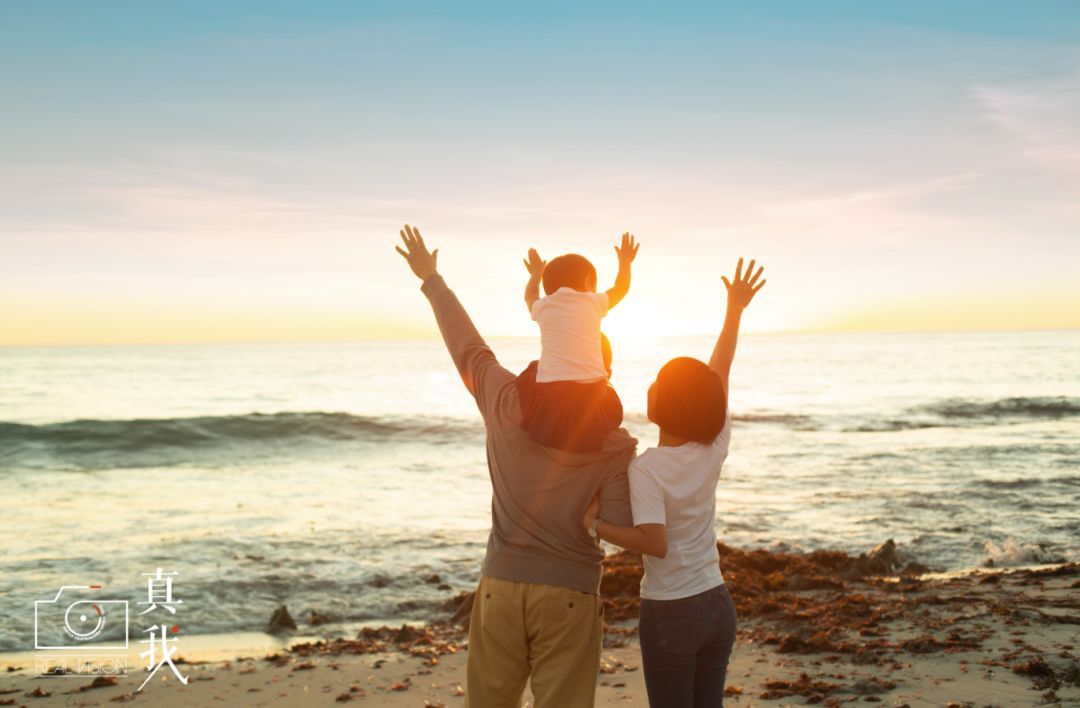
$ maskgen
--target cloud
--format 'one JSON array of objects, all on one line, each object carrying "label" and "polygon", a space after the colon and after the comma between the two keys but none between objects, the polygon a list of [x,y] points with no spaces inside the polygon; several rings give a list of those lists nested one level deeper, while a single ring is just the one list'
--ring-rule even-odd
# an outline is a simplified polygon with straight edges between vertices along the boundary
[{"label": "cloud", "polygon": [[762,205],[759,210],[767,217],[787,217],[849,216],[852,212],[881,208],[895,209],[922,197],[958,189],[979,176],[977,172],[963,172],[933,177],[923,180],[885,185],[843,192],[826,196],[807,198]]},{"label": "cloud", "polygon": [[1028,162],[1044,169],[1071,175],[1080,175],[1080,71],[1066,76],[1019,85],[986,85],[974,87],[972,94],[991,121],[1016,139],[1019,145],[1019,155]]}]

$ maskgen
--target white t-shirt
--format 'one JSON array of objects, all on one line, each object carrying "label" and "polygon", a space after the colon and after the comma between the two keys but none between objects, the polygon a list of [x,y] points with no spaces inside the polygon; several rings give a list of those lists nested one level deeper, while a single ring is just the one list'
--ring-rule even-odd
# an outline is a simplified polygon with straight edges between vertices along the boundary
[{"label": "white t-shirt", "polygon": [[582,382],[606,380],[607,376],[601,352],[600,325],[609,308],[607,293],[582,292],[565,287],[534,302],[531,309],[532,319],[539,323],[541,334],[541,351],[536,380],[540,383],[556,381],[575,381]]},{"label": "white t-shirt", "polygon": [[659,523],[667,526],[668,551],[664,559],[643,554],[645,573],[641,583],[640,597],[652,600],[675,600],[699,594],[725,583],[720,570],[715,529],[716,489],[722,466],[728,454],[731,430],[729,415],[721,432],[710,445],[692,442],[676,447],[657,447],[646,449],[629,466],[629,481],[634,524]]}]

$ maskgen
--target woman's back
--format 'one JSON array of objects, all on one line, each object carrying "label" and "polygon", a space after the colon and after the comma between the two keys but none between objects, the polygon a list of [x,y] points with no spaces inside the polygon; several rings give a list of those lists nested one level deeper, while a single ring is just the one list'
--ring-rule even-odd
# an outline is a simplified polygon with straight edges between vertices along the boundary
[{"label": "woman's back", "polygon": [[664,558],[644,554],[645,573],[641,587],[641,597],[652,600],[673,600],[692,596],[723,584],[716,545],[715,522],[715,491],[730,442],[730,417],[712,444],[689,442],[679,446],[664,446],[647,449],[633,461],[629,472],[634,524],[665,524],[667,531],[668,552]]}]

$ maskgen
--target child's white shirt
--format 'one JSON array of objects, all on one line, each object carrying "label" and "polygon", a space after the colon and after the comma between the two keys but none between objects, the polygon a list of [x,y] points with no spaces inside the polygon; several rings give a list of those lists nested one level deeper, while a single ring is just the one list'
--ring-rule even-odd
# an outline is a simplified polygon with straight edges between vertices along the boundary
[{"label": "child's white shirt", "polygon": [[538,383],[561,381],[585,382],[606,380],[607,376],[601,352],[600,325],[609,308],[607,293],[583,292],[564,287],[534,302],[531,308],[532,319],[539,323],[541,334],[541,352],[536,379]]}]

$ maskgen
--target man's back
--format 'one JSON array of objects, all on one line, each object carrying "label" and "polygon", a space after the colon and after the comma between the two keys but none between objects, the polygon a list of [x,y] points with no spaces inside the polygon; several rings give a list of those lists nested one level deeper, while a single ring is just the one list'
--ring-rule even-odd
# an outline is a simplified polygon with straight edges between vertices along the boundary
[{"label": "man's back", "polygon": [[483,568],[484,574],[504,580],[559,586],[590,593],[598,592],[603,552],[596,541],[585,532],[580,522],[591,499],[600,493],[604,518],[616,523],[631,524],[627,470],[635,452],[636,440],[621,429],[609,435],[602,450],[594,453],[572,453],[544,447],[533,441],[521,427],[522,411],[514,374],[502,367],[476,331],[463,308],[440,276],[425,281],[422,289],[430,301],[448,349],[466,385],[475,398],[486,425],[488,466],[493,488],[491,532]]},{"label": "man's back", "polygon": [[488,461],[493,490],[492,509],[492,527],[483,569],[485,575],[506,580],[561,586],[590,593],[598,592],[603,552],[596,541],[584,531],[581,520],[591,499],[601,492],[607,497],[609,517],[621,517],[630,525],[627,470],[634,455],[636,440],[622,429],[608,435],[603,450],[595,453],[571,453],[538,445],[521,427],[521,408],[516,388],[512,380],[497,392],[494,404],[486,415]]}]

